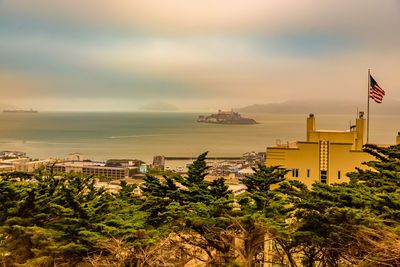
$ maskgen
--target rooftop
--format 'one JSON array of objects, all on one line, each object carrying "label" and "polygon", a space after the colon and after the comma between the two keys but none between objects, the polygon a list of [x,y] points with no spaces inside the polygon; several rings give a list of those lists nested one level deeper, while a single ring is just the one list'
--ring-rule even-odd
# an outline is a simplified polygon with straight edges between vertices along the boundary
[{"label": "rooftop", "polygon": [[286,142],[288,143],[276,144],[275,146],[271,146],[271,147],[276,148],[298,148],[297,143],[299,142]]}]

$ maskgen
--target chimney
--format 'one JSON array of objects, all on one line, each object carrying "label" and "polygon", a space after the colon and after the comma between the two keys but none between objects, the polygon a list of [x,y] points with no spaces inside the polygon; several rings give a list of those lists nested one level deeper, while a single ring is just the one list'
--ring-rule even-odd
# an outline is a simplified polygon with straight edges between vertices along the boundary
[{"label": "chimney", "polygon": [[308,118],[307,119],[307,128],[306,139],[307,137],[306,141],[309,142],[311,138],[311,133],[315,131],[315,118],[313,113],[310,113]]},{"label": "chimney", "polygon": [[364,113],[362,110],[360,113],[359,111],[359,116],[356,120],[356,137],[355,150],[362,150],[363,146],[366,142],[366,121],[364,117]]}]

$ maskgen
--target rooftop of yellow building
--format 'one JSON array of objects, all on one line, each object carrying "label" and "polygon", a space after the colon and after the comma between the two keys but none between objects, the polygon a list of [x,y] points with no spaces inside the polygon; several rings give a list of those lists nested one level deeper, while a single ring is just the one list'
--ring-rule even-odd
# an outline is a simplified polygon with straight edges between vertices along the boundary
[{"label": "rooftop of yellow building", "polygon": [[[351,126],[350,129],[344,130],[317,130],[315,126],[315,119],[314,114],[310,114],[307,120],[306,133],[306,141],[301,141],[280,143],[280,142],[273,146],[269,146],[268,148],[293,149],[299,149],[298,144],[305,143],[317,143],[322,140],[330,141],[333,144],[349,144],[353,145],[353,150],[361,151],[364,144],[366,144],[366,125],[363,111],[362,113],[361,111],[356,121],[356,125]],[[390,144],[375,144],[381,147],[386,147],[390,146]],[[399,131],[396,143],[400,143],[400,133]]]}]

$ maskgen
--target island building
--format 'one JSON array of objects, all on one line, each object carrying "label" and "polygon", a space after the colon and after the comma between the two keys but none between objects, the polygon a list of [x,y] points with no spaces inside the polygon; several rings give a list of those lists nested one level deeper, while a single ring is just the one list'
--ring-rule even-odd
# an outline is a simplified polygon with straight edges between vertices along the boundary
[{"label": "island building", "polygon": [[208,116],[200,115],[198,117],[197,122],[205,123],[224,124],[257,124],[257,123],[254,119],[242,117],[238,112],[230,111],[226,111],[218,110],[218,114],[212,114]]},{"label": "island building", "polygon": [[[348,181],[347,173],[355,170],[355,167],[362,167],[362,163],[375,159],[370,155],[362,150],[364,144],[366,144],[366,121],[364,117],[364,113],[360,111],[355,125],[351,126],[349,130],[345,131],[319,130],[316,129],[316,123],[314,114],[310,114],[306,122],[306,141],[300,141],[282,144],[278,144],[275,146],[267,147],[266,160],[266,166],[272,166],[279,165],[290,170],[286,178],[300,181],[310,186],[316,181],[329,184]],[[396,139],[396,143],[400,145],[400,133]]]}]

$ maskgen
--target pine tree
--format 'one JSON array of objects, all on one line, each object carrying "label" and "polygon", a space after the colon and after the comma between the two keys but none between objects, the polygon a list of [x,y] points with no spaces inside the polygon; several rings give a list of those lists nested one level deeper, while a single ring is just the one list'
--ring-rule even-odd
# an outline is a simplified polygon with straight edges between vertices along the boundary
[{"label": "pine tree", "polygon": [[[144,210],[149,210],[150,214],[149,223],[164,229],[170,229],[185,242],[206,252],[214,264],[220,261],[227,263],[232,260],[229,254],[231,251],[231,236],[224,234],[231,223],[227,216],[232,212],[232,205],[231,192],[225,184],[225,180],[221,178],[211,182],[206,180],[207,172],[209,168],[206,163],[206,159],[207,153],[202,153],[189,167],[187,176],[178,176],[168,177],[164,176],[162,180],[152,176],[146,177],[146,183],[142,186],[143,194],[147,197],[143,207]],[[216,251],[220,256],[216,255]]]},{"label": "pine tree", "polygon": [[[6,265],[21,264],[25,266],[53,266],[61,263],[71,265],[82,262],[89,253],[95,253],[99,243],[112,237],[120,239],[135,246],[142,243],[135,233],[145,227],[145,213],[141,212],[127,200],[125,194],[128,189],[124,188],[124,192],[119,199],[103,188],[95,188],[95,180],[91,177],[87,177],[75,174],[66,174],[60,177],[55,177],[51,174],[41,173],[34,176],[26,174],[18,174],[4,174],[0,181],[0,258]],[[20,175],[25,179],[20,179]]]},{"label": "pine tree", "polygon": [[[330,185],[315,183],[310,190],[298,181],[290,181],[282,185],[281,190],[290,197],[296,211],[295,216],[298,226],[293,236],[298,245],[302,250],[305,257],[304,263],[311,267],[316,261],[325,266],[339,266],[345,264],[353,264],[357,265],[366,260],[377,265],[382,264],[397,265],[400,257],[395,251],[387,248],[380,251],[371,249],[373,243],[376,247],[380,244],[395,244],[400,237],[397,233],[399,223],[400,193],[399,182],[400,175],[399,146],[394,146],[387,148],[383,148],[372,145],[367,145],[364,150],[375,156],[376,160],[365,163],[367,169],[357,168],[356,172],[349,173],[350,182]],[[385,236],[377,234],[385,232]],[[388,250],[392,256],[388,257]]]},{"label": "pine tree", "polygon": [[291,252],[292,246],[290,240],[290,236],[287,230],[288,226],[287,220],[291,210],[285,197],[278,189],[280,184],[285,180],[284,176],[288,171],[278,166],[267,167],[259,164],[258,168],[253,168],[254,174],[245,176],[241,181],[246,187],[246,192],[239,197],[239,203],[241,208],[236,215],[241,233],[240,237],[243,241],[238,248],[243,262],[247,266],[253,266],[257,254],[262,252],[267,238],[271,239],[278,243],[286,252],[288,260],[293,261]]}]

